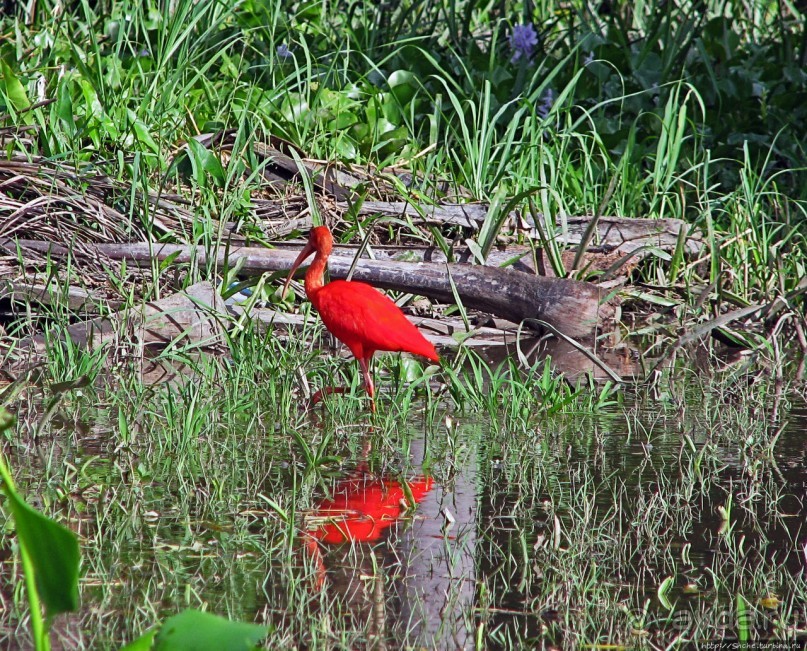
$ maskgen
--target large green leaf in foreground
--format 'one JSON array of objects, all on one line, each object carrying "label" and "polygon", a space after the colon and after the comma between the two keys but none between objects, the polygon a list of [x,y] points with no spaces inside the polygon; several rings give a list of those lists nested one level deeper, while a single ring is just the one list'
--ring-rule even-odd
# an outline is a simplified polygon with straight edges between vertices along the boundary
[{"label": "large green leaf in foreground", "polygon": [[234,622],[212,614],[189,609],[167,620],[156,634],[153,630],[125,647],[124,651],[254,651],[269,632],[270,627],[244,622]]},{"label": "large green leaf in foreground", "polygon": [[36,583],[40,596],[45,606],[48,618],[64,612],[75,611],[78,607],[79,548],[75,535],[72,531],[42,515],[27,504],[6,484],[5,489],[14,517],[18,539],[27,551],[34,567]]},{"label": "large green leaf in foreground", "polygon": [[23,86],[21,82],[9,65],[4,60],[0,62],[0,90],[6,98],[15,111],[22,111],[26,109],[31,105]]},{"label": "large green leaf in foreground", "polygon": [[[49,619],[60,613],[73,611],[78,608],[79,547],[75,534],[65,527],[51,520],[28,505],[17,493],[4,459],[0,458],[0,471],[3,481],[3,485],[14,520],[20,547],[26,551],[33,567],[39,597],[45,605],[46,613]],[[7,429],[14,420],[5,410],[0,408],[0,431]]]}]

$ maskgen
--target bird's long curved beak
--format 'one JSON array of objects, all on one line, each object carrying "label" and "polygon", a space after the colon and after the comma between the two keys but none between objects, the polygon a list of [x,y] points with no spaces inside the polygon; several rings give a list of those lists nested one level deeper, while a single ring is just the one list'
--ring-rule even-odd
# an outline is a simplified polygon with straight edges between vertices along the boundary
[{"label": "bird's long curved beak", "polygon": [[285,298],[290,283],[301,264],[310,256],[315,253],[315,247],[309,242],[308,242],[295,260],[291,268],[286,280],[281,294],[281,298]]}]

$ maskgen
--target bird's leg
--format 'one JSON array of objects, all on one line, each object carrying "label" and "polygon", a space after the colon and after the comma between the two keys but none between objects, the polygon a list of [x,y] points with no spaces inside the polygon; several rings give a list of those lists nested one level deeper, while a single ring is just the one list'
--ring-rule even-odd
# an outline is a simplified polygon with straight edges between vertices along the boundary
[{"label": "bird's leg", "polygon": [[363,358],[363,357],[358,360],[362,370],[366,390],[371,400],[371,411],[376,412],[374,397],[374,384],[369,369],[369,358]]},{"label": "bird's leg", "polygon": [[324,387],[314,393],[310,400],[310,406],[313,407],[320,402],[321,402],[324,397],[330,394],[335,393],[342,394],[346,393],[347,389],[346,387]]},{"label": "bird's leg", "polygon": [[322,553],[320,549],[318,540],[309,532],[304,532],[302,535],[304,546],[314,565],[315,573],[314,585],[317,590],[321,590],[324,587],[327,574],[326,568]]}]

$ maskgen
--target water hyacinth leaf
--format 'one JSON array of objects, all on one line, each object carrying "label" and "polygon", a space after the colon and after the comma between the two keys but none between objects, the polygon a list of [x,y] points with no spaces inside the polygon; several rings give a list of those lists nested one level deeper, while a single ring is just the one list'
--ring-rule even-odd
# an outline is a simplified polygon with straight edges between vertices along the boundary
[{"label": "water hyacinth leaf", "polygon": [[340,160],[345,161],[355,161],[358,157],[358,151],[352,140],[346,137],[339,137],[332,143],[334,155]]},{"label": "water hyacinth leaf", "polygon": [[[0,455],[0,474],[13,518],[20,546],[27,554],[33,569],[38,594],[44,604],[49,619],[60,613],[74,611],[78,608],[79,547],[75,534],[65,527],[53,521],[32,508],[18,495],[4,458]],[[4,409],[0,407],[0,432],[8,429],[13,423],[13,417]]]},{"label": "water hyacinth leaf", "polygon": [[0,86],[11,107],[16,111],[22,111],[26,109],[30,106],[30,102],[22,84],[4,59],[0,63],[0,72],[2,72],[2,85]]},{"label": "water hyacinth leaf", "polygon": [[412,99],[416,91],[417,84],[415,75],[408,71],[402,70],[398,70],[391,73],[387,81],[393,96],[403,105],[408,104]]},{"label": "water hyacinth leaf", "polygon": [[351,127],[350,132],[351,136],[358,142],[364,144],[370,144],[369,142],[371,134],[371,129],[369,125],[365,123],[357,123]]},{"label": "water hyacinth leaf", "polygon": [[270,627],[244,622],[234,622],[220,616],[189,609],[165,621],[155,639],[154,651],[242,651],[256,649],[270,631]]},{"label": "water hyacinth leaf", "polygon": [[309,105],[304,95],[300,93],[291,92],[286,95],[281,106],[281,114],[288,122],[295,123],[301,121],[310,111]]},{"label": "water hyacinth leaf", "polygon": [[384,93],[379,96],[382,103],[382,111],[384,118],[395,125],[400,125],[402,121],[402,116],[400,106],[394,95],[390,93]]},{"label": "water hyacinth leaf", "polygon": [[358,116],[350,111],[345,110],[336,115],[336,117],[329,122],[328,127],[329,130],[339,130],[348,128],[358,123],[359,120]]}]

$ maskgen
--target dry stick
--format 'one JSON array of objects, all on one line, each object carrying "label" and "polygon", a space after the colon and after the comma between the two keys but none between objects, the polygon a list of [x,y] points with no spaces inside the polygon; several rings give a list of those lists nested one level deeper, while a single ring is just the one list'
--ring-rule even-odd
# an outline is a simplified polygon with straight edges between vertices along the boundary
[{"label": "dry stick", "polygon": [[[540,277],[512,270],[459,264],[451,264],[449,268],[459,295],[466,306],[496,315],[514,323],[529,319],[543,320],[570,337],[585,338],[592,335],[597,327],[613,318],[613,306],[604,301],[604,291],[590,283],[568,279]],[[385,289],[414,293],[450,303],[454,297],[447,271],[440,265],[397,263],[362,260],[356,265],[355,278]],[[161,245],[137,244],[105,244],[86,247],[112,259],[148,265],[154,260],[179,264],[194,261],[201,267],[212,262],[205,248],[167,244]],[[231,265],[239,258],[244,258],[242,273],[255,275],[268,271],[285,271],[290,269],[296,253],[252,247],[238,247],[230,250],[229,257]],[[35,251],[66,255],[67,248],[45,242],[21,240],[18,244]],[[330,275],[335,278],[345,278],[352,261],[348,258],[332,257],[329,264]],[[224,252],[216,251],[215,260],[220,267],[224,262]],[[0,245],[16,247],[16,242],[5,240]]]},{"label": "dry stick", "polygon": [[[47,106],[55,102],[56,98],[46,98],[30,105],[22,109],[16,111],[17,115],[21,115],[39,108]],[[11,118],[11,114],[8,113],[0,115],[0,122],[4,122]],[[37,129],[32,124],[30,129]]]},{"label": "dry stick", "polygon": [[[655,219],[606,216],[602,214],[604,203],[595,221],[601,246],[609,250],[613,249],[628,252],[650,239],[654,245],[662,249],[671,250],[676,246],[681,231],[689,226],[681,219],[669,218]],[[420,205],[407,202],[364,201],[358,211],[362,215],[378,214],[395,217],[408,217],[430,224],[454,224],[473,230],[478,230],[487,217],[489,206],[483,203]],[[595,217],[589,216],[571,216],[565,220],[572,237],[578,236],[583,240]],[[695,254],[702,249],[700,236],[694,233],[686,236],[687,252]],[[538,239],[540,235],[536,226],[547,217],[536,211],[533,217],[533,232],[528,235],[532,239]],[[508,216],[519,224],[522,218],[514,209]],[[336,208],[347,212],[350,204],[338,202]],[[562,240],[565,244],[570,245],[570,241]]]}]

